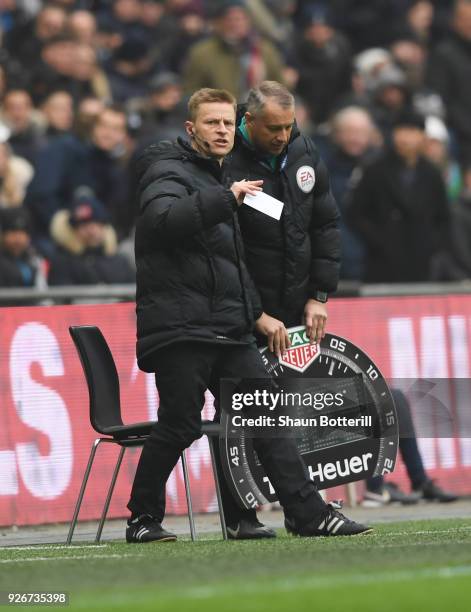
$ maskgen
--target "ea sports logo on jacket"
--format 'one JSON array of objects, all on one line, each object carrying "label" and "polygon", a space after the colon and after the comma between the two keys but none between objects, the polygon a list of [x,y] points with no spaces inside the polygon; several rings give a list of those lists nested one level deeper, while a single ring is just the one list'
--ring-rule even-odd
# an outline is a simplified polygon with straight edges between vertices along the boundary
[{"label": "ea sports logo on jacket", "polygon": [[317,343],[313,344],[310,343],[306,330],[288,332],[291,345],[289,349],[279,358],[279,362],[287,367],[300,372],[304,372],[310,365],[320,354],[319,346]]},{"label": "ea sports logo on jacket", "polygon": [[302,166],[297,170],[296,177],[297,184],[300,189],[305,193],[309,193],[313,190],[315,183],[315,172],[313,167],[309,166]]}]

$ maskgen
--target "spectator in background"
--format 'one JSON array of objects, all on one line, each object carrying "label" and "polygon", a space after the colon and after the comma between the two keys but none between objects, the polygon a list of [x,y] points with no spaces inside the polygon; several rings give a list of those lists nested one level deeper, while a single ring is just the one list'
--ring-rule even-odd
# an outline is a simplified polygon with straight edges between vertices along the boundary
[{"label": "spectator in background", "polygon": [[383,69],[394,64],[391,53],[387,50],[383,48],[370,48],[356,55],[353,60],[354,70],[354,74],[358,76],[361,81],[361,87],[359,87],[362,93],[369,91]]},{"label": "spectator in background", "polygon": [[30,74],[30,72],[35,65],[45,43],[59,35],[64,31],[66,20],[66,14],[63,8],[51,5],[47,5],[42,8],[34,19],[25,23],[20,23],[10,31],[5,41],[5,45],[10,54],[18,59],[22,65],[26,74]]},{"label": "spectator in background", "polygon": [[209,12],[214,4],[218,4],[222,0],[166,0],[165,4],[167,12],[171,15],[178,15],[183,13],[181,12],[186,12],[188,9],[197,11],[199,14],[203,14],[204,11]]},{"label": "spectator in background", "polygon": [[154,69],[154,63],[150,53],[150,47],[145,41],[140,38],[129,38],[124,41],[121,46],[116,49],[106,71],[113,101],[117,103],[124,103],[133,98],[137,98],[145,96],[148,92],[148,81]]},{"label": "spectator in background", "polygon": [[449,134],[445,124],[440,118],[433,116],[427,116],[425,122],[425,137],[423,153],[425,157],[437,166],[441,172],[447,188],[448,198],[450,202],[454,202],[460,197],[462,186],[461,173],[459,165],[456,160],[452,157],[450,150]]},{"label": "spectator in background", "polygon": [[214,34],[207,39],[196,44],[190,51],[185,71],[184,84],[185,91],[190,94],[195,90],[206,87],[227,89],[239,99],[252,87],[264,80],[283,81],[283,62],[278,52],[271,43],[259,37],[252,25],[244,4],[239,0],[222,0],[214,5],[212,12]]},{"label": "spectator in background", "polygon": [[96,37],[97,41],[97,49],[101,64],[104,65],[111,59],[113,53],[123,42],[122,36],[109,25],[101,24],[98,28]]},{"label": "spectator in background", "polygon": [[351,77],[351,50],[347,39],[333,28],[333,17],[326,4],[322,3],[311,4],[304,23],[303,31],[295,48],[294,57],[294,62],[299,74],[299,78],[296,89],[297,93],[302,97],[308,106],[312,120],[317,124],[324,122],[329,116],[332,108],[338,99],[350,89]]},{"label": "spectator in background", "polygon": [[123,109],[117,106],[110,106],[105,108],[97,117],[92,130],[91,144],[86,148],[83,171],[80,176],[80,185],[88,186],[105,207],[113,225],[117,230],[120,239],[128,235],[133,224],[134,218],[134,209],[130,192],[130,172],[127,163],[127,128],[126,115]]},{"label": "spectator in background", "polygon": [[72,128],[74,117],[73,100],[70,94],[65,91],[56,91],[49,95],[43,104],[41,109],[46,122],[46,130],[45,134],[48,139],[54,136],[70,132]]},{"label": "spectator in background", "polygon": [[435,10],[433,3],[428,0],[412,0],[407,10],[404,21],[404,28],[408,30],[420,44],[426,47],[430,44]]},{"label": "spectator in background", "polygon": [[150,82],[150,93],[136,110],[140,115],[141,126],[139,132],[139,148],[161,140],[174,140],[179,136],[185,136],[182,127],[187,115],[187,105],[183,93],[181,79],[174,73],[163,72],[155,76]]},{"label": "spectator in background", "polygon": [[456,262],[457,270],[453,280],[471,279],[471,166],[464,170],[463,175],[463,186],[461,196],[452,208],[452,241],[454,258]]},{"label": "spectator in background", "polygon": [[[169,15],[166,9],[166,4],[165,0],[141,0],[139,18],[143,33],[142,38],[152,50],[152,55],[156,57],[161,64],[168,45],[173,44],[178,45],[182,56],[186,55],[187,43],[182,40],[182,33],[178,31],[177,20],[176,16]],[[200,18],[204,27],[204,21]]]},{"label": "spectator in background", "polygon": [[41,49],[40,54],[36,57],[31,70],[30,88],[35,104],[41,104],[49,94],[59,89],[73,93],[73,73],[75,62],[75,58],[74,54],[76,47],[75,41],[68,35],[64,34],[60,34],[45,41]]},{"label": "spectator in background", "polygon": [[45,254],[50,254],[52,246],[49,234],[51,220],[57,212],[70,207],[77,189],[84,186],[89,187],[105,206],[113,222],[119,229],[122,236],[129,234],[133,213],[129,205],[129,180],[125,157],[126,129],[126,114],[118,107],[105,107],[96,118],[91,131],[91,142],[83,142],[72,136],[65,136],[52,140],[41,150],[37,160],[35,177],[29,188],[26,202],[32,213],[41,246],[37,245]]},{"label": "spectator in background", "polygon": [[7,71],[5,66],[1,63],[0,64],[0,102],[3,98],[4,94],[7,90],[8,89],[7,84]]},{"label": "spectator in background", "polygon": [[186,60],[188,56],[190,49],[203,38],[207,30],[207,24],[204,19],[202,11],[194,3],[190,3],[185,6],[180,8],[175,14],[176,22],[169,26],[169,30],[170,36],[159,38],[158,53],[158,58],[160,62],[167,70],[181,74],[183,73]]},{"label": "spectator in background", "polygon": [[452,30],[447,39],[442,42],[431,56],[428,71],[428,80],[431,87],[441,95],[447,109],[447,117],[449,124],[457,139],[459,147],[459,158],[462,164],[469,165],[471,161],[471,122],[470,118],[471,98],[471,80],[470,76],[471,56],[471,0],[457,0],[453,13]]},{"label": "spectator in background", "polygon": [[352,65],[351,89],[338,100],[336,106],[331,110],[336,111],[348,106],[362,106],[366,108],[370,106],[371,98],[371,89],[382,69],[393,64],[391,53],[385,49],[379,48],[373,48],[364,51],[353,58]]},{"label": "spectator in background", "polygon": [[103,100],[92,96],[86,96],[79,102],[75,116],[74,132],[79,139],[84,142],[89,142],[91,139],[93,127],[97,117],[104,109],[105,107]]},{"label": "spectator in background", "polygon": [[399,446],[401,457],[405,465],[411,485],[412,491],[408,494],[404,492],[393,482],[389,480],[385,482],[383,476],[375,476],[366,480],[366,488],[362,505],[366,507],[379,507],[396,502],[406,505],[416,504],[421,500],[445,503],[456,501],[459,497],[452,492],[444,490],[427,475],[418,444],[409,401],[405,394],[399,389],[392,388],[391,393],[396,407],[399,429]]},{"label": "spectator in background", "polygon": [[[401,20],[411,0],[328,0],[342,30],[348,37],[356,52],[360,52],[370,48],[388,45],[396,28]],[[305,0],[299,5],[309,4],[311,0]]]},{"label": "spectator in background", "polygon": [[366,251],[365,276],[363,281],[373,283],[416,282],[434,280],[436,262],[449,248],[450,217],[445,185],[438,169],[422,155],[424,140],[424,119],[412,110],[407,110],[397,118],[392,134],[392,144],[382,157],[367,167],[352,194],[352,201],[348,211],[347,220],[364,244]]},{"label": "spectator in background", "polygon": [[94,46],[96,44],[97,26],[95,16],[90,11],[84,10],[78,10],[68,15],[65,26],[66,31],[78,42],[86,45],[90,45]]},{"label": "spectator in background", "polygon": [[266,37],[279,48],[280,52],[286,57],[290,55],[292,50],[292,46],[295,39],[294,23],[292,18],[297,4],[295,0],[246,0],[246,4],[255,26],[262,35]]},{"label": "spectator in background", "polygon": [[316,128],[314,124],[311,119],[308,107],[302,98],[295,96],[295,118],[298,129],[306,136],[310,138],[314,141],[316,133]]},{"label": "spectator in background", "polygon": [[45,262],[33,250],[31,246],[30,223],[28,212],[22,207],[0,210],[0,287],[36,287],[42,289],[46,287]]},{"label": "spectator in background", "polygon": [[71,75],[73,80],[72,87],[72,94],[76,103],[87,96],[95,96],[103,101],[108,102],[112,100],[112,95],[111,86],[105,72],[100,66],[97,61],[97,53],[95,49],[91,44],[85,43],[76,43],[73,54],[74,62],[72,66]]},{"label": "spectator in background", "polygon": [[5,142],[0,143],[0,208],[6,208],[22,206],[27,187],[33,177],[34,171],[30,163],[24,159],[16,156],[12,154],[10,146]]},{"label": "spectator in background", "polygon": [[145,33],[140,22],[140,4],[139,0],[115,0],[106,5],[98,14],[98,20],[99,30],[116,33],[119,37],[121,44],[129,38],[140,38]]},{"label": "spectator in background", "polygon": [[25,89],[12,89],[5,94],[2,107],[2,120],[10,131],[9,143],[15,154],[26,159],[34,166],[36,157],[42,141],[42,136],[38,121],[35,118],[34,108],[30,94]]},{"label": "spectator in background", "polygon": [[70,211],[55,219],[52,229],[52,235],[60,246],[51,261],[49,280],[49,285],[90,285],[100,283],[110,284],[135,282],[135,274],[125,257],[116,253],[116,241],[107,225],[109,220],[106,210],[96,197],[90,196],[79,196],[74,203]]},{"label": "spectator in background", "polygon": [[35,67],[31,87],[35,101],[40,103],[51,93],[60,89],[69,92],[77,103],[83,96],[95,95],[103,99],[110,99],[110,89],[104,71],[98,66],[95,48],[92,45],[76,41],[68,35],[61,35],[49,41],[45,44],[40,58]]},{"label": "spectator in background", "polygon": [[391,132],[395,124],[397,119],[410,104],[411,94],[404,72],[394,65],[388,65],[383,68],[374,80],[370,81],[370,91],[371,101],[369,107],[372,116],[375,123],[379,129],[385,142],[390,142]]},{"label": "spectator in background", "polygon": [[364,275],[364,262],[365,250],[362,240],[350,229],[345,220],[345,216],[352,187],[358,180],[366,163],[372,159],[378,152],[378,141],[376,129],[368,112],[360,107],[345,107],[334,115],[331,122],[332,129],[330,142],[323,156],[325,163],[329,170],[332,193],[341,213],[340,229],[342,253],[340,275],[341,279],[361,281]]},{"label": "spectator in background", "polygon": [[408,89],[411,91],[412,106],[425,117],[431,115],[443,118],[445,117],[445,109],[442,98],[437,92],[432,90],[426,85],[425,80],[427,57],[427,50],[414,36],[406,33],[402,33],[395,39],[391,45],[391,52],[394,60],[404,73]]}]

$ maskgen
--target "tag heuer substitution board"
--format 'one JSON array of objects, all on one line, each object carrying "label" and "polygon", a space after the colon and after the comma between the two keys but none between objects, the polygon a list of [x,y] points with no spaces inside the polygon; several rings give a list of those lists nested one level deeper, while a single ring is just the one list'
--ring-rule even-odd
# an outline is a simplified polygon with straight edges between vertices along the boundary
[{"label": "tag heuer substitution board", "polygon": [[[272,427],[271,436],[292,436],[312,478],[320,490],[394,471],[398,445],[398,424],[393,398],[386,382],[378,368],[366,354],[351,342],[339,336],[327,334],[320,344],[310,344],[304,327],[295,327],[288,330],[292,347],[279,359],[266,348],[261,350],[263,360],[278,390],[278,399],[298,397],[298,405],[292,405],[288,414],[270,408],[262,418],[264,424],[301,423],[295,427]],[[267,434],[268,428],[246,428],[233,425],[243,422],[242,414],[246,417],[254,413],[250,410],[238,413],[226,408],[223,402],[221,414],[222,433],[220,439],[220,452],[227,481],[241,506],[248,508],[277,501],[276,493],[254,451],[253,438]],[[307,397],[323,397],[332,400],[314,408],[299,405]],[[333,398],[347,399],[336,403]]]}]

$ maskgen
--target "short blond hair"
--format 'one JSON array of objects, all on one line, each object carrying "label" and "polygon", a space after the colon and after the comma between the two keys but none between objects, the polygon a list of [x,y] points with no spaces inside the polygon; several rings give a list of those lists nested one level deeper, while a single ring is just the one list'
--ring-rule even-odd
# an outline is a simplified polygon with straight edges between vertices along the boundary
[{"label": "short blond hair", "polygon": [[188,104],[188,113],[190,121],[195,121],[199,108],[202,104],[209,103],[214,103],[219,102],[231,104],[233,106],[235,113],[237,110],[237,103],[236,99],[229,91],[222,89],[203,88],[196,91],[190,98]]}]

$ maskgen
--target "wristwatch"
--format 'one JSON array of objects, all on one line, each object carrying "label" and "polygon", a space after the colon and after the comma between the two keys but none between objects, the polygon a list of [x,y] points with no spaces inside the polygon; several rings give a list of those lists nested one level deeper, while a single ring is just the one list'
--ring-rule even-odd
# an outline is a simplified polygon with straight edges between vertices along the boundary
[{"label": "wristwatch", "polygon": [[315,300],[322,303],[326,303],[328,300],[328,295],[326,292],[320,291],[316,291],[314,297]]}]

